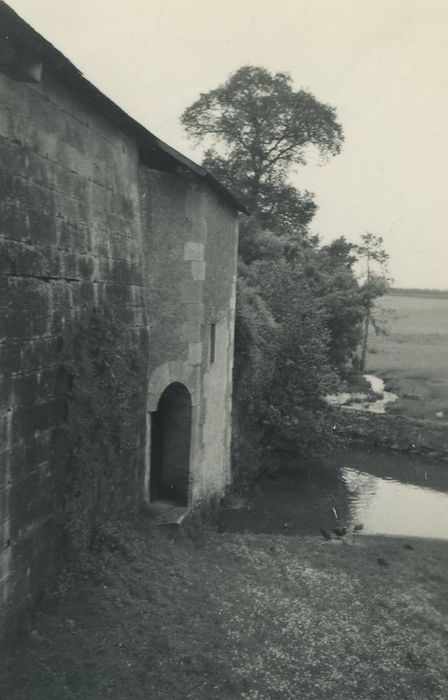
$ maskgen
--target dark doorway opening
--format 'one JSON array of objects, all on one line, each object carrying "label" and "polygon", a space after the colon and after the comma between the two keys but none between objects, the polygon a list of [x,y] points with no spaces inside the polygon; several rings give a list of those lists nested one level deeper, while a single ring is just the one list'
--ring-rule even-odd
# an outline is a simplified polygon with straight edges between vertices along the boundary
[{"label": "dark doorway opening", "polygon": [[191,419],[192,409],[190,393],[184,385],[176,382],[168,386],[163,393],[158,404],[157,411],[151,414],[151,460],[150,483],[150,501],[159,500],[167,500],[183,506],[188,505],[188,494],[190,463]]}]

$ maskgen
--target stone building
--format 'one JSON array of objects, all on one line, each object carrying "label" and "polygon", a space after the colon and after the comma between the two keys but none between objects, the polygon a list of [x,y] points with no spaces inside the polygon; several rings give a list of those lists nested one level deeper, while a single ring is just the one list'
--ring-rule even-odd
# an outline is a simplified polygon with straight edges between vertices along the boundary
[{"label": "stone building", "polygon": [[[13,12],[4,2],[0,6],[0,616],[9,617],[34,599],[54,561],[63,533],[67,499],[83,454],[91,454],[92,495],[88,479],[79,483],[80,515],[94,519],[96,509],[116,514],[135,512],[144,502],[167,501],[188,508],[223,495],[230,480],[230,421],[237,240],[238,200],[207,172],[155,137],[107,98],[58,51]],[[133,381],[132,400],[114,387],[114,382]],[[109,473],[96,475],[107,461]],[[109,417],[115,421],[106,441]],[[117,377],[117,367],[125,370],[122,378]]]}]

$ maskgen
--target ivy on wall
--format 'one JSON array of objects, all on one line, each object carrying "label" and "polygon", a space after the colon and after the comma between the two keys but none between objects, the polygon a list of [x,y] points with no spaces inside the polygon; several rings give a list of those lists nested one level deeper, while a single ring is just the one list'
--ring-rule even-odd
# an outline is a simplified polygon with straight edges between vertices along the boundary
[{"label": "ivy on wall", "polygon": [[146,356],[147,339],[143,333],[139,335],[116,317],[111,310],[96,310],[78,323],[70,350],[70,360],[61,369],[61,379],[65,384],[65,410],[56,437],[56,505],[68,550],[81,557],[90,547],[100,523],[117,515],[132,514],[140,503],[143,478],[143,455],[145,434]]}]

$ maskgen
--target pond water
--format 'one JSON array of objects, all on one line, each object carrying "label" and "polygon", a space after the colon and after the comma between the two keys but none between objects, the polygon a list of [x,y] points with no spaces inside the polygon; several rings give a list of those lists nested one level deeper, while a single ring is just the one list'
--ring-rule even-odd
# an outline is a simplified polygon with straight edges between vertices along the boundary
[{"label": "pond water", "polygon": [[448,539],[448,493],[435,490],[429,487],[403,483],[392,477],[379,477],[355,468],[345,467],[341,469],[341,476],[347,487],[348,509],[347,525],[363,524],[363,534],[380,534]]},{"label": "pond water", "polygon": [[347,535],[383,535],[443,539],[448,540],[448,464],[443,464],[420,457],[379,450],[344,450],[333,454],[323,462],[311,464],[294,472],[291,464],[289,474],[264,479],[250,496],[244,508],[229,509],[223,514],[222,530],[294,534],[320,534],[322,530],[336,540],[334,529],[347,528]]}]

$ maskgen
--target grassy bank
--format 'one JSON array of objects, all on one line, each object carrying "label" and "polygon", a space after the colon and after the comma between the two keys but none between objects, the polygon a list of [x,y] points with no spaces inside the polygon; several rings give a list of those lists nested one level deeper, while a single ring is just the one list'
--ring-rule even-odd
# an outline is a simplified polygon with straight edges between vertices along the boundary
[{"label": "grassy bank", "polygon": [[423,295],[396,294],[383,296],[378,302],[378,312],[387,335],[370,336],[367,360],[367,371],[376,373],[386,380],[386,388],[398,394],[400,400],[392,406],[392,410],[414,418],[437,419],[436,414],[443,413],[443,420],[448,421],[448,363],[447,356],[448,334],[448,298]]},{"label": "grassy bank", "polygon": [[[208,525],[176,531],[153,530],[145,519],[109,533],[93,557],[87,579],[63,582],[35,615],[29,639],[19,646],[2,675],[0,694],[1,700],[120,700],[193,698],[197,700],[331,698],[349,699],[398,698],[440,699],[448,697],[448,657],[446,647],[448,628],[448,542],[392,539],[357,536],[346,542],[289,533],[288,524],[279,520],[275,501],[271,510],[254,491],[253,507],[226,513],[220,532]],[[271,525],[268,533],[258,534],[256,525],[263,516]],[[288,499],[287,483],[280,498]]]}]

